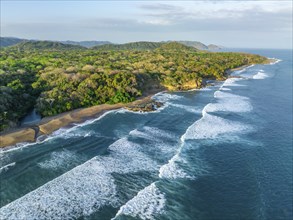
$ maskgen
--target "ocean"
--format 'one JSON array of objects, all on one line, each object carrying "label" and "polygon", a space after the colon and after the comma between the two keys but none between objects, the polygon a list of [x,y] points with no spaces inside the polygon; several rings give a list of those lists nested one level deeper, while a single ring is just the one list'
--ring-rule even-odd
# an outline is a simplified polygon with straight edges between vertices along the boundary
[{"label": "ocean", "polygon": [[159,93],[153,98],[166,104],[155,112],[145,113],[135,113],[122,109],[111,111],[100,117],[69,128],[56,131],[45,140],[39,139],[37,143],[21,143],[14,147],[0,151],[0,219],[122,219],[227,220],[243,219],[247,220],[292,219],[292,50],[278,50],[236,49],[240,51],[254,53],[278,59],[277,63],[270,65],[254,65],[233,73],[242,78],[230,78],[223,82],[210,82],[211,86],[199,90],[171,93]]}]

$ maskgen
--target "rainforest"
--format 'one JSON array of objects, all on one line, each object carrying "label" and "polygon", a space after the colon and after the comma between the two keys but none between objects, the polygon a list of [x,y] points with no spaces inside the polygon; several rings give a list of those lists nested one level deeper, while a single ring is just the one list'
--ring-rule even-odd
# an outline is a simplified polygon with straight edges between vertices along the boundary
[{"label": "rainforest", "polygon": [[140,97],[164,90],[171,91],[189,90],[204,87],[207,79],[223,80],[228,77],[228,70],[247,65],[268,63],[267,58],[257,55],[245,53],[225,52],[213,52],[200,50],[175,42],[158,43],[146,42],[136,42],[122,47],[112,46],[97,46],[89,49],[84,47],[44,41],[26,42],[9,47],[0,49],[0,131],[5,131],[18,126],[20,121],[30,110],[35,109],[42,117],[51,116],[78,108],[104,104],[127,103],[135,100]]}]

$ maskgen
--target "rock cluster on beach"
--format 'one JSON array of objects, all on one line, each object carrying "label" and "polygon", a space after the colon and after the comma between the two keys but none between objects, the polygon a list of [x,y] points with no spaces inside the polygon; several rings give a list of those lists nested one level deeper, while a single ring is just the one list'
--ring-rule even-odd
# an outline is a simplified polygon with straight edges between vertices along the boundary
[{"label": "rock cluster on beach", "polygon": [[163,103],[157,101],[151,100],[150,101],[143,103],[134,105],[126,106],[125,108],[128,110],[138,112],[149,112],[154,111],[163,106]]}]

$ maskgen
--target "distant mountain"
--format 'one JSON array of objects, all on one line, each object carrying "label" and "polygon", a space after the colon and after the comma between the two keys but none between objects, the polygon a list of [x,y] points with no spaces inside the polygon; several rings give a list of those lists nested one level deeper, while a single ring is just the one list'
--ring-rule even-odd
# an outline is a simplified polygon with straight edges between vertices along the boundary
[{"label": "distant mountain", "polygon": [[[108,44],[112,44],[111,42],[107,41],[71,41],[67,40],[69,41],[51,41],[54,42],[58,42],[63,44],[76,45],[85,47],[89,48],[94,46]],[[1,47],[5,47],[12,46],[21,42],[25,42],[36,41],[38,40],[33,40],[23,39],[11,37],[1,37],[0,40],[0,45]]]},{"label": "distant mountain", "polygon": [[17,46],[23,49],[74,49],[91,48],[97,50],[151,50],[156,49],[167,43],[176,42],[191,47],[201,50],[218,50],[224,47],[213,44],[207,45],[197,41],[172,41],[152,42],[142,41],[138,42],[134,42],[122,44],[114,44],[108,41],[50,41],[46,41],[30,40],[11,37],[0,37],[0,44],[1,48],[6,47],[12,46],[20,43],[24,43]]},{"label": "distant mountain", "polygon": [[179,43],[183,44],[187,46],[193,47],[200,50],[207,50],[208,48],[209,47],[204,44],[200,42],[196,41],[176,41]]},{"label": "distant mountain", "polygon": [[150,42],[142,41],[140,42],[134,42],[122,44],[109,44],[98,46],[93,47],[92,49],[103,50],[152,50],[160,47],[163,43],[161,42]]},{"label": "distant mountain", "polygon": [[71,41],[67,40],[69,41],[59,41],[64,44],[77,45],[89,48],[96,46],[108,44],[112,44],[111,42],[107,41]]},{"label": "distant mountain", "polygon": [[211,50],[218,50],[224,48],[222,46],[214,45],[215,44],[210,44],[209,46],[208,44],[208,49]]},{"label": "distant mountain", "polygon": [[163,43],[159,48],[156,49],[159,50],[173,50],[180,51],[178,50],[182,51],[183,50],[196,51],[197,49],[193,47],[185,45],[180,42],[178,42],[174,41],[174,42]]},{"label": "distant mountain", "polygon": [[193,47],[200,50],[218,50],[223,48],[223,46],[221,46],[213,44],[209,44],[208,46],[200,42],[196,41],[176,41],[183,44],[184,44],[184,45]]},{"label": "distant mountain", "polygon": [[9,47],[12,48],[16,48],[22,50],[30,50],[34,49],[49,50],[68,50],[81,49],[85,49],[87,48],[78,45],[62,44],[64,43],[49,41],[24,41]]},{"label": "distant mountain", "polygon": [[109,44],[97,46],[96,46],[91,49],[100,50],[152,50],[156,49],[161,50],[193,50],[193,51],[197,48],[190,46],[188,46],[180,42],[175,41],[161,42],[149,42],[144,41],[140,42],[136,42],[121,44]]},{"label": "distant mountain", "polygon": [[25,41],[25,39],[21,39],[12,37],[0,37],[0,47],[3,48],[1,47],[6,47],[14,45],[23,41]]}]

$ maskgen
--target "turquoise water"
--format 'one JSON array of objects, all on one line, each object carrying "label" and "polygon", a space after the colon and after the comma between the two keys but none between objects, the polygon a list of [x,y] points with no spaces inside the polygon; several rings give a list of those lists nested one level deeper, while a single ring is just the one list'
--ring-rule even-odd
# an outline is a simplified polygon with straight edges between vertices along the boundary
[{"label": "turquoise water", "polygon": [[4,219],[174,219],[292,219],[292,50],[247,50],[251,52],[282,60],[273,65],[256,65],[234,73],[243,76],[243,79],[229,79],[224,82],[214,82],[213,86],[200,90],[177,93],[159,93],[153,98],[165,102],[164,107],[153,113],[133,113],[121,109],[110,112],[97,119],[65,129],[58,130],[45,140],[41,139],[35,144],[20,144],[16,147],[0,152],[0,175],[1,181],[0,196],[0,216]]}]

